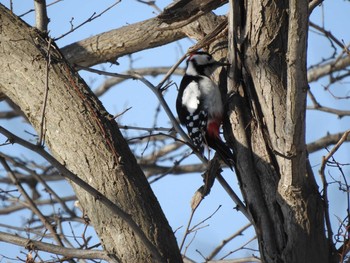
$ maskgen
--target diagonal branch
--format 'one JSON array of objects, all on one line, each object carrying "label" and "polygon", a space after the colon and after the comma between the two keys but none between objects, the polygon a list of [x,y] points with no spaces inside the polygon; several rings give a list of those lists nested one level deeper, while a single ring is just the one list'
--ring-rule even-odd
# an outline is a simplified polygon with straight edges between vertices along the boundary
[{"label": "diagonal branch", "polygon": [[[167,44],[186,37],[191,30],[191,26],[198,28],[196,21],[191,23],[185,23],[179,28],[168,28],[161,25],[163,21],[156,17],[106,32],[94,36],[71,44],[66,46],[61,49],[62,53],[69,62],[78,66],[89,67],[101,63],[110,62],[115,63],[118,57]],[[201,12],[201,19],[207,17],[211,20],[216,16],[208,12],[226,3],[227,1],[206,0],[205,3],[201,3],[196,7],[193,2],[187,10],[191,10],[194,6],[197,11],[189,11],[190,13],[195,12]],[[180,17],[185,20],[187,16],[182,17],[183,8],[171,14]],[[205,24],[201,22],[201,27]],[[195,2],[203,2],[197,0]]]},{"label": "diagonal branch", "polygon": [[14,185],[16,185],[21,194],[29,205],[31,210],[36,214],[41,221],[45,227],[47,229],[50,231],[54,238],[57,243],[58,244],[63,247],[64,245],[62,241],[57,233],[55,227],[50,224],[47,219],[38,208],[37,206],[27,193],[26,191],[19,181],[18,181],[16,176],[7,163],[4,157],[0,156],[0,162],[6,171],[13,182]]},{"label": "diagonal branch", "polygon": [[103,259],[109,262],[119,262],[110,258],[105,251],[97,250],[85,250],[81,249],[67,248],[55,245],[50,244],[45,242],[32,240],[25,238],[6,233],[0,231],[0,241],[1,241],[17,245],[22,246],[30,250],[40,250],[45,251],[50,253],[62,255],[69,258],[92,259]]},{"label": "diagonal branch", "polygon": [[307,76],[308,80],[309,83],[314,82],[323,77],[330,74],[344,69],[350,65],[350,56],[346,55],[348,56],[342,56],[334,59],[326,64],[314,67],[308,70]]},{"label": "diagonal branch", "polygon": [[50,163],[66,178],[72,181],[78,185],[94,197],[96,201],[99,201],[107,207],[116,215],[123,219],[140,239],[159,262],[161,262],[161,257],[158,251],[145,235],[143,231],[140,228],[135,222],[130,215],[125,212],[118,206],[111,201],[105,196],[100,192],[91,186],[86,182],[70,171],[63,165],[41,147],[30,143],[17,136],[0,126],[0,133],[7,137],[12,143],[16,143],[24,147],[37,153]]},{"label": "diagonal branch", "polygon": [[[143,76],[148,75],[154,76],[154,77],[161,74],[165,74],[169,72],[170,68],[171,67],[152,67],[148,68],[139,68],[132,71],[130,70],[123,73],[121,74],[125,75],[129,75],[133,72],[137,72],[138,74]],[[94,90],[95,95],[99,97],[100,96],[107,92],[110,88],[126,80],[127,79],[115,77],[111,77],[111,78],[106,79],[103,83]],[[180,68],[176,68],[174,72],[171,74],[179,75],[183,75],[184,71],[184,69]]]},{"label": "diagonal branch", "polygon": [[[319,139],[308,144],[307,147],[309,153],[312,153],[325,148],[329,146],[329,145],[336,144],[342,137],[344,133],[345,132],[339,132],[341,133],[332,134],[328,134],[325,136]],[[350,141],[350,136],[347,136],[347,138],[345,138],[345,141]]]},{"label": "diagonal branch", "polygon": [[194,16],[202,15],[211,11],[227,3],[227,0],[194,0],[190,1],[184,0],[180,0],[174,2],[164,9],[164,10],[158,17],[158,19],[165,23],[170,24],[176,22],[178,22],[189,19]]},{"label": "diagonal branch", "polygon": [[61,50],[66,59],[71,63],[81,66],[87,67],[101,63],[108,62],[114,63],[117,59],[119,57],[139,51],[163,45],[180,39],[185,37],[185,34],[178,30],[167,30],[159,31],[159,21],[154,18],[126,26],[103,33],[94,36],[74,43],[64,47]]}]

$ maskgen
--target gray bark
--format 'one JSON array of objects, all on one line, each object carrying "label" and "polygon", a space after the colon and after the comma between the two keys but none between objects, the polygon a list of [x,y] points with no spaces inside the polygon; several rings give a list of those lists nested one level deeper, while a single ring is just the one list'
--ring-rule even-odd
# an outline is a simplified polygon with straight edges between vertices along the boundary
[{"label": "gray bark", "polygon": [[[312,173],[308,165],[305,135],[306,92],[308,87],[306,71],[306,49],[308,26],[308,17],[307,2],[297,1],[246,1],[244,4],[238,1],[232,1],[230,24],[230,57],[233,66],[229,76],[228,91],[231,96],[230,107],[230,125],[225,125],[226,131],[237,153],[237,173],[247,206],[252,216],[259,241],[260,252],[263,262],[303,263],[310,262],[333,262],[332,248],[328,244],[324,228],[324,213],[323,204]],[[232,128],[233,134],[228,132]]]},{"label": "gray bark", "polygon": [[[70,170],[92,186],[101,192],[131,216],[158,250],[164,262],[182,262],[178,247],[172,231],[143,173],[118,129],[115,121],[108,118],[104,108],[79,76],[72,70],[58,50],[54,45],[50,46],[51,63],[48,72],[46,71],[48,40],[40,35],[34,29],[29,27],[0,4],[0,67],[3,71],[0,75],[0,91],[10,98],[15,104],[19,106],[35,129],[39,132],[41,125],[41,110],[46,87],[45,80],[49,73],[47,106],[45,112],[45,135],[46,143],[53,155]],[[107,253],[121,262],[154,262],[154,258],[142,243],[129,228],[128,224],[109,211],[92,196],[88,194],[76,185],[72,185],[81,204],[91,221]]]}]

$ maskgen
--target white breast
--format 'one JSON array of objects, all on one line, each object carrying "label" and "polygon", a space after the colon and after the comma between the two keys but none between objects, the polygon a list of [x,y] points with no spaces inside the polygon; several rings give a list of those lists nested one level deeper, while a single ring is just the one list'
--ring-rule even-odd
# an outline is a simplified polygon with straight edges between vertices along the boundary
[{"label": "white breast", "polygon": [[200,102],[199,100],[201,93],[198,83],[193,81],[186,87],[183,93],[182,100],[182,105],[186,106],[187,109],[190,114],[193,114],[196,109],[198,109],[198,106]]},{"label": "white breast", "polygon": [[221,116],[223,112],[223,106],[221,96],[219,89],[215,83],[210,79],[210,78],[202,76],[204,77],[199,81],[200,91],[203,95],[203,98],[205,98],[203,102],[206,109],[208,109],[208,113],[209,117],[217,116]]}]

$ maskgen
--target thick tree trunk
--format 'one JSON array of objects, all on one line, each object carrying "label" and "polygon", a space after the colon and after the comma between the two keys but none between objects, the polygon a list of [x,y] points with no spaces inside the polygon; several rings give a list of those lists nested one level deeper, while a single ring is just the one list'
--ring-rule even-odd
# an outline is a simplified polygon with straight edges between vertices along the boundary
[{"label": "thick tree trunk", "polygon": [[[41,111],[46,87],[45,80],[48,73],[48,94],[44,125],[46,142],[53,155],[70,170],[99,191],[120,207],[133,218],[157,249],[162,257],[162,262],[182,262],[176,241],[164,215],[142,171],[139,167],[127,144],[120,133],[114,120],[109,120],[103,107],[83,81],[67,64],[55,46],[49,45],[48,40],[43,37],[0,5],[0,67],[2,72],[0,76],[0,91],[6,94],[13,102],[19,106],[35,129],[39,132],[41,125]],[[155,262],[150,252],[130,228],[128,224],[112,213],[96,199],[77,186],[73,185],[78,198],[82,206],[89,217],[107,252],[121,262]],[[46,67],[48,52],[52,61],[47,72]]]},{"label": "thick tree trunk", "polygon": [[307,153],[305,142],[305,126],[306,92],[308,88],[306,72],[306,49],[308,26],[308,2],[302,1],[277,1],[232,1],[230,21],[230,39],[232,70],[229,77],[228,91],[231,96],[230,107],[230,121],[233,134],[229,140],[233,142],[237,155],[237,172],[246,204],[252,216],[259,241],[261,256],[264,262],[302,263],[311,262],[332,262],[332,248],[328,246],[324,225],[323,205],[312,172],[308,167]]}]

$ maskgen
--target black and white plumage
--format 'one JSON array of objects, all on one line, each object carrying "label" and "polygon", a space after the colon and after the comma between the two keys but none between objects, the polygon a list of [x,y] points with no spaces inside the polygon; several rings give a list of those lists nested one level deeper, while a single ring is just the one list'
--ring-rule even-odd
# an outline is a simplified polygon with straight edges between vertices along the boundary
[{"label": "black and white plumage", "polygon": [[181,83],[176,103],[176,107],[180,122],[182,125],[186,126],[189,135],[195,147],[202,153],[204,149],[204,145],[210,146],[211,148],[215,149],[221,158],[228,166],[232,168],[233,162],[233,155],[230,149],[220,138],[219,131],[221,125],[223,113],[223,105],[220,91],[216,83],[211,80],[210,75],[214,72],[216,68],[227,64],[219,62],[213,59],[211,55],[205,52],[195,52],[188,58],[186,71]]}]

